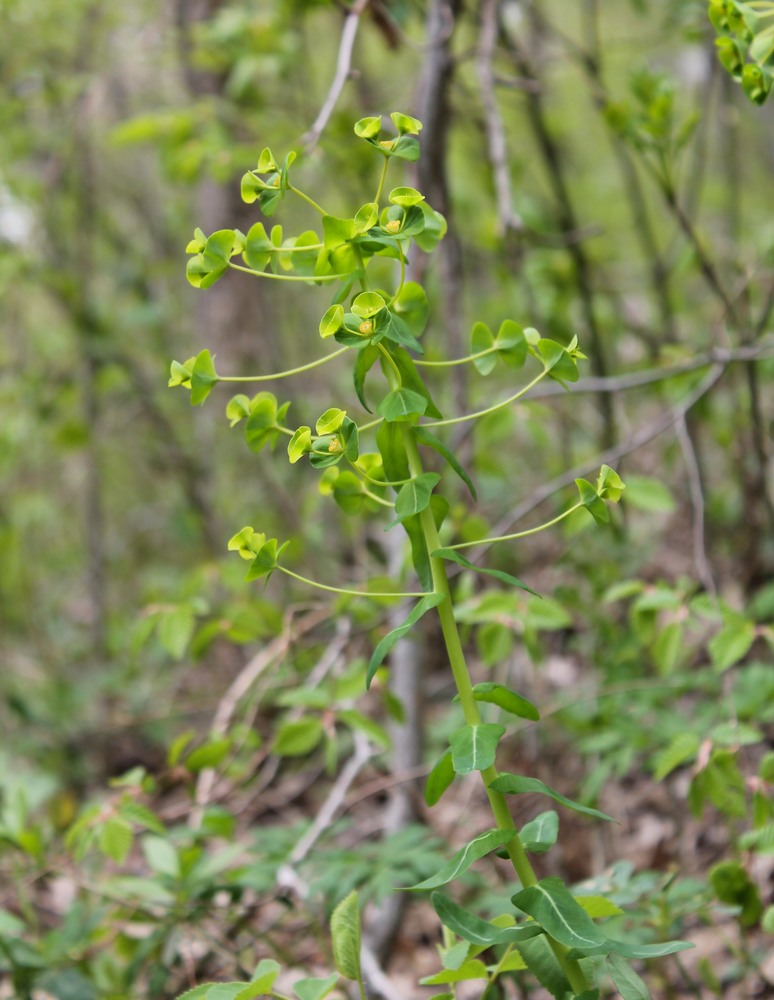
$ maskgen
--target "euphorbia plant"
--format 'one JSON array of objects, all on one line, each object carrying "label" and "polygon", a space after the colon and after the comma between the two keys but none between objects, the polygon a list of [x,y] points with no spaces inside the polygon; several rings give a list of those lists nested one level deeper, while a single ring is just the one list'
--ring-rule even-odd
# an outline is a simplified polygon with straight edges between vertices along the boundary
[{"label": "euphorbia plant", "polygon": [[[208,349],[172,368],[170,384],[190,388],[192,404],[202,403],[219,382],[257,382],[283,378],[348,356],[352,364],[355,401],[341,401],[301,427],[288,424],[288,407],[269,392],[234,396],[225,408],[232,425],[243,421],[247,443],[255,452],[286,437],[289,462],[306,461],[321,477],[321,489],[348,515],[385,516],[387,530],[402,529],[407,536],[418,587],[410,591],[342,586],[306,579],[282,563],[285,543],[248,525],[234,535],[228,546],[249,562],[247,580],[268,579],[275,570],[336,594],[416,599],[404,623],[380,640],[371,657],[363,681],[367,688],[397,641],[433,608],[437,614],[464,719],[427,779],[426,803],[435,805],[458,775],[481,773],[494,825],[468,843],[435,875],[410,889],[428,893],[445,930],[444,970],[425,982],[445,985],[437,1000],[454,997],[453,982],[481,978],[490,984],[503,974],[526,968],[557,998],[595,998],[608,973],[625,998],[649,995],[625,959],[657,957],[686,947],[682,942],[642,944],[612,940],[592,918],[621,911],[599,898],[578,900],[557,877],[539,880],[529,856],[547,851],[558,838],[558,816],[550,810],[517,832],[506,797],[536,791],[567,807],[605,820],[610,817],[565,798],[534,777],[499,772],[495,761],[506,726],[485,721],[480,706],[489,704],[514,717],[538,720],[538,709],[520,694],[494,682],[472,683],[447,573],[448,563],[492,575],[511,588],[530,589],[511,574],[474,565],[462,554],[467,546],[506,543],[554,524],[583,507],[600,523],[609,520],[608,504],[618,502],[625,485],[613,469],[603,465],[595,484],[577,479],[578,499],[545,525],[495,538],[441,543],[440,534],[450,505],[442,490],[443,475],[424,467],[428,449],[476,495],[473,482],[443,437],[446,426],[472,421],[515,402],[546,377],[565,385],[576,380],[582,355],[575,337],[566,347],[506,318],[495,335],[483,322],[474,325],[468,357],[426,362],[422,342],[428,319],[428,299],[421,285],[406,278],[408,255],[412,244],[429,253],[443,236],[447,224],[415,188],[385,186],[393,159],[417,160],[421,122],[405,114],[391,114],[394,129],[386,133],[380,116],[361,119],[354,133],[383,160],[374,198],[345,219],[332,216],[291,182],[292,153],[280,164],[268,148],[242,180],[242,197],[271,217],[287,196],[299,197],[320,215],[322,233],[310,229],[291,239],[257,221],[247,234],[225,229],[207,236],[198,229],[189,247],[188,280],[205,289],[233,268],[259,278],[333,288],[332,300],[319,321],[319,336],[339,348],[291,371],[245,377],[220,376]],[[421,374],[468,361],[485,377],[499,364],[528,372],[517,391],[480,411],[443,417]],[[441,891],[476,862],[494,851],[510,858],[517,881],[512,912],[490,922],[465,909]],[[360,981],[359,964],[352,957],[357,906],[347,902],[347,920],[337,911],[333,929],[334,953],[349,949],[351,961],[336,963],[341,975]],[[275,995],[264,965],[253,985],[231,984],[233,996]],[[394,278],[389,288],[372,287],[369,269],[375,258],[394,262]],[[297,996],[324,996],[337,988],[337,976],[297,984]],[[487,965],[477,957],[485,952],[497,957]],[[352,403],[371,416],[353,417]],[[208,996],[206,985],[191,994]]]}]

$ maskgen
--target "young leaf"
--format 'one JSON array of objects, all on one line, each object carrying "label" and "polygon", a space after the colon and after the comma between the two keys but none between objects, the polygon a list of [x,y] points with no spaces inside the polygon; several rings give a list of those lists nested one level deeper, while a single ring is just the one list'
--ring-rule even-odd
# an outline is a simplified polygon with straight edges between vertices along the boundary
[{"label": "young leaf", "polygon": [[107,819],[101,827],[99,837],[99,845],[101,852],[119,865],[124,863],[131,849],[133,841],[133,834],[131,826],[126,820],[114,816]]},{"label": "young leaf", "polygon": [[552,810],[542,813],[533,820],[524,825],[520,832],[520,839],[525,850],[531,853],[543,853],[550,849],[556,842],[558,834],[559,825],[558,814]]},{"label": "young leaf", "polygon": [[534,721],[538,721],[540,717],[539,711],[531,702],[504,686],[493,682],[482,682],[474,685],[473,692],[475,700],[494,704],[513,715]]},{"label": "young leaf", "polygon": [[756,637],[755,625],[738,615],[728,615],[723,628],[708,642],[708,648],[713,666],[718,672],[723,672],[741,660],[750,649]]},{"label": "young leaf", "polygon": [[473,839],[456,853],[452,859],[443,866],[436,874],[421,882],[406,888],[410,891],[423,891],[438,888],[449,883],[468,870],[474,862],[499,849],[512,840],[515,835],[515,830],[492,829]]},{"label": "young leaf", "polygon": [[487,723],[476,725],[467,725],[457,730],[452,736],[450,741],[454,769],[456,774],[468,774],[476,770],[482,771],[494,764],[498,744],[505,732],[505,726]]},{"label": "young leaf", "polygon": [[425,801],[428,806],[434,806],[452,783],[455,777],[455,773],[453,765],[451,751],[447,750],[435,764],[428,775],[425,786],[424,795]]},{"label": "young leaf", "polygon": [[366,687],[369,688],[372,680],[378,668],[397,641],[410,631],[413,627],[426,612],[442,603],[446,595],[438,593],[430,593],[419,600],[409,615],[404,624],[393,630],[381,639],[374,651],[369,663],[366,679]]},{"label": "young leaf", "polygon": [[346,416],[346,411],[340,409],[336,407],[332,407],[325,411],[316,422],[316,435],[330,435],[335,433],[342,424]]},{"label": "young leaf", "polygon": [[531,972],[556,1000],[565,1000],[573,996],[573,992],[545,936],[541,935],[520,944],[519,951]]},{"label": "young leaf", "polygon": [[469,959],[456,969],[446,969],[438,973],[423,978],[419,981],[420,985],[441,985],[468,981],[476,979],[488,979],[488,970],[483,962],[478,959]]},{"label": "young leaf", "polygon": [[490,328],[484,322],[476,322],[473,327],[471,335],[471,353],[476,354],[485,351],[492,351],[486,355],[474,359],[474,365],[480,374],[486,376],[496,367],[496,353],[491,350],[495,344],[495,338]]},{"label": "young leaf", "polygon": [[504,571],[477,566],[460,554],[458,550],[442,548],[431,553],[433,558],[440,558],[457,563],[464,568],[491,576],[503,582],[517,587],[537,597],[542,596],[517,578]]},{"label": "young leaf", "polygon": [[604,944],[606,939],[603,933],[593,922],[573,897],[559,878],[550,876],[512,896],[512,902],[516,907],[529,915],[555,939],[569,948],[588,949]]},{"label": "young leaf", "polygon": [[362,319],[367,319],[377,315],[386,305],[384,298],[378,292],[372,291],[365,291],[356,296],[351,305],[351,309],[354,314]]},{"label": "young leaf", "polygon": [[209,351],[205,349],[198,354],[194,363],[191,375],[191,405],[202,404],[219,380],[215,370],[213,358]]},{"label": "young leaf", "polygon": [[477,501],[477,493],[473,483],[464,469],[455,456],[441,440],[428,429],[418,424],[414,431],[414,436],[418,442],[432,448],[443,457],[452,469],[466,485],[473,499]]},{"label": "young leaf", "polygon": [[396,518],[384,529],[386,530],[405,519],[421,512],[428,506],[434,488],[441,478],[437,473],[422,473],[401,487],[396,497],[395,506]]},{"label": "young leaf", "polygon": [[344,321],[344,309],[342,305],[337,303],[328,308],[321,319],[319,325],[319,331],[321,338],[325,339],[331,337],[339,331],[343,325]]},{"label": "young leaf", "polygon": [[612,817],[598,810],[584,806],[556,792],[537,778],[507,774],[502,774],[489,787],[504,794],[519,794],[535,792],[547,795],[554,800],[577,812],[604,820],[613,821]]},{"label": "young leaf", "polygon": [[353,891],[334,908],[331,918],[330,926],[335,965],[340,974],[351,980],[357,981],[361,980],[360,951],[360,915],[357,891]]}]

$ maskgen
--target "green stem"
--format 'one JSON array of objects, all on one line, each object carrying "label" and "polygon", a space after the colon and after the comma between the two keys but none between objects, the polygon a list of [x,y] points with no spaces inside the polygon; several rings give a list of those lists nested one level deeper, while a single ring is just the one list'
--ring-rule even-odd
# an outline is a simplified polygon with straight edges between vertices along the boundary
[{"label": "green stem", "polygon": [[358,426],[359,433],[373,428],[380,425],[384,421],[384,417],[380,417]]},{"label": "green stem", "polygon": [[349,276],[345,274],[311,276],[293,275],[282,275],[267,271],[259,271],[230,262],[228,266],[233,269],[252,275],[273,280],[311,283],[323,281],[338,281],[347,279]]},{"label": "green stem", "polygon": [[323,365],[347,352],[351,348],[347,347],[343,347],[331,354],[304,365],[288,370],[276,373],[266,375],[246,376],[218,376],[218,381],[223,382],[257,382],[270,381],[284,378],[296,375]]},{"label": "green stem", "polygon": [[381,498],[366,488],[364,486],[363,491],[364,495],[368,497],[376,502],[381,505],[394,510],[395,504],[385,499]]},{"label": "green stem", "polygon": [[499,347],[494,346],[458,359],[439,361],[429,361],[413,358],[415,365],[427,367],[448,367],[465,364],[498,351]]},{"label": "green stem", "polygon": [[505,535],[479,539],[474,541],[459,543],[453,545],[445,546],[446,549],[459,549],[467,547],[473,547],[481,545],[487,545],[498,542],[513,540],[535,534],[560,522],[577,510],[581,509],[584,506],[582,502],[579,502],[551,520],[532,528]]},{"label": "green stem", "polygon": [[394,384],[391,378],[389,383],[395,388],[399,388],[402,383],[402,377],[396,363],[388,350],[384,346],[382,343],[378,343],[377,346],[380,352],[386,360],[391,369],[394,376],[397,382]]},{"label": "green stem", "polygon": [[377,592],[363,591],[326,585],[302,576],[278,564],[276,569],[302,583],[327,592],[350,596],[373,598],[420,598],[428,596],[426,592]]},{"label": "green stem", "polygon": [[329,215],[317,202],[303,192],[289,183],[288,189],[305,201],[323,216]]},{"label": "green stem", "polygon": [[519,399],[543,379],[548,373],[548,369],[544,369],[543,371],[524,387],[516,393],[502,401],[482,410],[472,413],[463,415],[459,417],[425,423],[421,426],[430,427],[448,426],[479,418],[485,416],[502,408]]},{"label": "green stem", "polygon": [[378,487],[401,487],[411,481],[410,479],[396,481],[378,480],[372,477],[357,465],[357,463],[350,460],[349,463],[354,471],[364,480]]},{"label": "green stem", "polygon": [[390,157],[385,157],[384,164],[379,183],[374,201],[378,204],[380,200],[386,178]]},{"label": "green stem", "polygon": [[[455,618],[448,578],[443,560],[430,557],[434,591],[445,595],[446,599],[437,608],[452,672],[467,725],[481,725],[481,719]],[[504,795],[489,787],[499,775],[493,764],[481,772],[492,812],[499,829],[515,831],[506,848],[514,869],[521,883],[525,888],[536,884],[538,880],[514,826],[508,805]],[[586,977],[578,962],[568,957],[568,949],[550,936],[545,936],[574,992],[581,993],[590,988]],[[412,477],[420,476],[424,470],[412,428],[402,423],[403,440]],[[420,513],[420,522],[428,552],[436,551],[441,546],[433,514],[429,506]]]}]

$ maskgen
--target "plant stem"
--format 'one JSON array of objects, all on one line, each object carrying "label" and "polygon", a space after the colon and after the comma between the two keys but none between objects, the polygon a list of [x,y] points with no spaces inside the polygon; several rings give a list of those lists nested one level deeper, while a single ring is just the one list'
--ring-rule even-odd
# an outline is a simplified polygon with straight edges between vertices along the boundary
[{"label": "plant stem", "polygon": [[576,511],[583,507],[582,503],[578,502],[551,520],[532,528],[509,534],[488,538],[479,539],[474,541],[466,542],[446,546],[443,548],[452,550],[504,541],[508,541],[535,534],[560,522]]},{"label": "plant stem", "polygon": [[515,394],[485,409],[453,418],[424,423],[422,427],[431,427],[448,426],[467,421],[477,419],[495,411],[519,399],[544,378],[548,373],[548,369],[544,369],[541,373]]},{"label": "plant stem", "polygon": [[245,376],[218,376],[218,381],[223,382],[261,382],[284,378],[296,375],[323,365],[347,352],[351,348],[347,347],[343,347],[331,354],[301,366],[285,371],[265,375]]},{"label": "plant stem", "polygon": [[427,367],[450,367],[465,364],[480,358],[496,352],[500,349],[496,346],[491,347],[483,350],[457,359],[438,361],[429,361],[413,358],[415,365]]},{"label": "plant stem", "polygon": [[310,197],[303,192],[292,185],[289,184],[288,187],[292,192],[305,201],[323,216],[328,214],[321,206]]},{"label": "plant stem", "polygon": [[[466,723],[470,725],[480,725],[481,719],[454,614],[454,609],[444,560],[430,557],[434,591],[445,595],[446,599],[437,608],[450,664]],[[504,795],[491,789],[491,784],[498,776],[497,768],[493,765],[481,772],[491,809],[499,829],[513,830],[514,836],[505,846],[514,869],[523,887],[535,885],[538,880],[516,830]],[[568,957],[568,949],[550,936],[545,936],[572,988],[577,994],[589,989],[588,981],[578,962]],[[402,434],[410,471],[413,477],[421,475],[424,470],[412,427],[401,423]],[[437,551],[441,546],[432,510],[428,505],[420,514],[420,522],[428,552]]]},{"label": "plant stem", "polygon": [[306,585],[328,592],[351,596],[371,598],[420,598],[428,596],[426,592],[375,592],[357,590],[326,585],[300,575],[278,564],[275,568],[290,577]]},{"label": "plant stem", "polygon": [[323,281],[342,281],[349,277],[345,274],[309,276],[297,275],[282,275],[267,271],[259,271],[230,262],[228,267],[251,275],[278,281],[313,283]]},{"label": "plant stem", "polygon": [[380,200],[382,193],[386,177],[390,158],[385,156],[384,160],[384,164],[374,201],[378,204]]}]

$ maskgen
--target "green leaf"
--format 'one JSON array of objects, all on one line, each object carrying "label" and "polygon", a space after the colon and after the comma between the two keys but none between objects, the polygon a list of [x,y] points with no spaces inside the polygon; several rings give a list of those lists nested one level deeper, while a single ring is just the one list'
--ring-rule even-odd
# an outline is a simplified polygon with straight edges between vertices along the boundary
[{"label": "green leaf", "polygon": [[371,116],[360,119],[354,126],[354,131],[357,136],[364,139],[378,139],[381,129],[381,116]]},{"label": "green leaf", "polygon": [[131,798],[126,798],[121,801],[119,808],[121,817],[161,836],[166,835],[166,828],[159,818],[151,809]]},{"label": "green leaf", "polygon": [[360,915],[357,891],[353,891],[334,908],[331,918],[330,926],[335,965],[340,974],[351,980],[357,981],[361,980],[360,953]]},{"label": "green leaf", "polygon": [[526,926],[501,928],[492,923],[481,918],[460,906],[439,892],[433,892],[431,896],[431,902],[444,926],[470,943],[485,947],[503,943],[512,944],[519,941],[529,939],[542,933],[542,929],[535,924]]},{"label": "green leaf", "polygon": [[396,187],[391,190],[388,196],[389,202],[404,207],[410,207],[419,203],[425,200],[425,196],[415,189],[411,187]]},{"label": "green leaf", "polygon": [[486,723],[477,725],[467,725],[457,730],[450,739],[455,774],[467,774],[477,770],[482,771],[494,764],[497,748],[500,740],[506,731],[505,727],[497,724]]},{"label": "green leaf", "polygon": [[378,292],[372,291],[365,291],[356,296],[351,305],[351,311],[362,319],[367,319],[377,315],[381,311],[385,308],[386,304],[384,299]]},{"label": "green leaf", "polygon": [[230,751],[232,744],[230,738],[225,737],[210,739],[187,755],[184,761],[184,766],[194,773],[207,768],[217,767],[226,757]]},{"label": "green leaf", "polygon": [[343,327],[344,319],[344,309],[342,305],[337,303],[329,307],[324,314],[319,324],[319,330],[320,336],[324,339],[331,337]]},{"label": "green leaf", "polygon": [[474,500],[477,500],[477,493],[473,483],[464,469],[455,456],[440,439],[425,427],[418,425],[414,430],[414,435],[417,442],[430,447],[443,457],[452,469],[465,484]]},{"label": "green leaf", "polygon": [[439,759],[433,767],[428,775],[425,786],[424,795],[425,801],[428,806],[434,806],[453,782],[455,775],[452,759],[451,750],[447,750]]},{"label": "green leaf", "polygon": [[290,463],[294,464],[300,460],[304,455],[311,451],[312,443],[311,428],[307,426],[300,426],[294,433],[288,444],[288,455]]},{"label": "green leaf", "polygon": [[339,976],[335,973],[325,979],[317,978],[308,978],[297,981],[293,986],[294,991],[299,1000],[320,1000],[329,995],[338,983]]},{"label": "green leaf", "polygon": [[626,503],[639,509],[656,513],[670,513],[674,511],[676,506],[673,494],[667,486],[657,478],[637,475],[627,475],[626,488]]},{"label": "green leaf", "polygon": [[539,710],[529,701],[508,688],[495,682],[480,682],[473,687],[473,694],[476,701],[494,704],[513,715],[537,722],[540,718]]},{"label": "green leaf", "polygon": [[385,474],[388,480],[395,482],[409,479],[411,475],[405,450],[402,431],[397,423],[384,422],[379,428],[376,435],[376,441],[382,460]]},{"label": "green leaf", "polygon": [[537,348],[544,362],[549,377],[561,383],[565,381],[573,382],[578,380],[579,375],[576,362],[567,350],[561,345],[549,339],[541,338],[538,343]]},{"label": "green leaf", "polygon": [[469,842],[454,855],[436,874],[421,882],[406,888],[410,891],[424,891],[438,888],[449,883],[467,871],[474,862],[495,851],[511,841],[516,834],[515,830],[492,829],[480,835]]},{"label": "green leaf", "polygon": [[[495,338],[490,328],[484,322],[476,322],[473,327],[471,335],[471,353],[476,354],[493,348],[495,344]],[[485,376],[493,371],[497,360],[496,355],[494,351],[484,356],[474,359],[474,365],[479,373]]]},{"label": "green leaf", "polygon": [[246,422],[244,431],[246,443],[252,451],[257,452],[275,439],[277,434],[276,427],[278,420],[278,414],[277,399],[272,393],[264,391],[259,393],[250,401],[250,414]]},{"label": "green leaf", "polygon": [[755,625],[738,615],[728,615],[723,628],[708,642],[708,649],[713,667],[719,672],[723,672],[741,660],[750,649],[756,637]]},{"label": "green leaf", "polygon": [[606,938],[601,944],[592,949],[570,950],[570,957],[575,958],[615,954],[628,959],[655,959],[677,953],[694,947],[690,942],[677,941],[649,944],[639,944],[619,941],[612,939]]},{"label": "green leaf", "polygon": [[358,352],[353,372],[353,378],[355,390],[359,400],[362,405],[369,413],[372,412],[365,397],[365,380],[368,373],[381,354],[377,346],[368,345]]},{"label": "green leaf", "polygon": [[440,419],[442,415],[435,404],[410,355],[402,347],[396,347],[391,351],[393,360],[401,375],[402,387],[417,393],[425,398],[427,406],[424,414]]},{"label": "green leaf", "polygon": [[529,915],[555,939],[569,948],[590,949],[605,943],[605,936],[576,901],[559,878],[550,877],[522,890],[511,898],[516,907]]},{"label": "green leaf", "polygon": [[558,814],[551,810],[540,814],[534,819],[523,826],[520,832],[520,838],[525,851],[532,853],[543,853],[550,849],[556,842],[558,835],[559,823]]},{"label": "green leaf", "polygon": [[373,719],[355,710],[347,709],[341,709],[336,712],[336,718],[337,722],[343,723],[353,729],[362,732],[374,743],[388,749],[391,744],[391,739],[386,729]]},{"label": "green leaf", "polygon": [[425,613],[443,602],[447,595],[436,593],[430,593],[419,600],[412,610],[405,622],[382,638],[375,648],[369,663],[366,679],[366,686],[368,689],[377,670],[397,641],[407,634]]},{"label": "green leaf", "polygon": [[395,508],[396,518],[386,526],[386,530],[405,519],[421,512],[429,505],[432,492],[441,477],[436,473],[422,473],[411,480],[399,489],[395,502]]},{"label": "green leaf", "polygon": [[477,959],[468,959],[457,970],[447,969],[433,975],[425,977],[419,981],[420,985],[439,985],[462,982],[477,979],[488,979],[488,971],[483,962]]},{"label": "green leaf", "polygon": [[304,756],[310,753],[318,746],[324,735],[324,727],[322,721],[315,716],[308,716],[299,720],[289,720],[282,723],[278,730],[272,749],[275,754],[287,757]]},{"label": "green leaf", "polygon": [[497,349],[497,357],[501,358],[510,367],[518,369],[524,365],[528,352],[528,345],[522,328],[512,320],[506,319],[501,323],[495,342]]},{"label": "green leaf", "polygon": [[558,793],[537,778],[507,774],[502,774],[489,787],[504,794],[521,794],[535,792],[546,795],[554,800],[579,813],[603,820],[613,821],[612,817],[598,810],[584,806]]},{"label": "green leaf", "polygon": [[131,849],[134,837],[131,826],[126,820],[119,817],[115,816],[108,818],[101,827],[99,833],[99,848],[104,854],[119,865],[124,863]]},{"label": "green leaf", "polygon": [[608,957],[607,963],[611,979],[619,992],[622,1000],[651,1000],[650,991],[644,982],[625,960],[617,955]]},{"label": "green leaf", "polygon": [[660,782],[675,769],[688,761],[694,759],[699,750],[700,739],[694,732],[686,731],[677,734],[668,746],[661,751],[656,757],[653,764],[653,772],[654,780]]},{"label": "green leaf", "polygon": [[575,480],[581,502],[597,523],[604,524],[610,522],[610,514],[604,502],[599,496],[594,486],[585,479],[579,478]]},{"label": "green leaf", "polygon": [[249,417],[250,413],[250,400],[245,394],[238,394],[229,401],[226,407],[226,416],[230,422],[230,427],[233,427],[243,419]]},{"label": "green leaf", "polygon": [[209,351],[205,349],[198,354],[195,360],[191,375],[191,405],[197,405],[203,403],[219,379],[215,370],[213,358]]},{"label": "green leaf", "polygon": [[559,964],[544,935],[540,935],[519,945],[519,951],[531,972],[556,1000],[564,1000],[573,996],[573,992]]},{"label": "green leaf", "polygon": [[341,426],[346,416],[346,411],[340,409],[336,407],[332,407],[325,411],[316,422],[316,431],[317,435],[330,435],[335,433]]},{"label": "green leaf", "polygon": [[174,879],[179,879],[181,872],[180,858],[173,844],[165,838],[154,836],[145,836],[141,842],[142,850],[148,865],[154,873]]},{"label": "green leaf", "polygon": [[606,897],[598,895],[582,895],[574,897],[590,918],[597,919],[624,915],[625,911]]},{"label": "green leaf", "polygon": [[738,861],[726,861],[715,865],[710,871],[708,881],[717,898],[722,902],[740,908],[739,921],[742,927],[749,928],[758,923],[763,912],[763,906],[757,886],[751,879],[745,867]]},{"label": "green leaf", "polygon": [[330,250],[343,245],[352,239],[355,236],[354,219],[343,219],[325,215],[323,218],[323,241],[326,248]]},{"label": "green leaf", "polygon": [[376,410],[387,422],[401,422],[410,421],[426,412],[428,404],[426,398],[415,391],[402,388],[390,392],[382,401]]},{"label": "green leaf", "polygon": [[355,215],[353,220],[355,233],[359,235],[364,233],[371,229],[378,223],[379,215],[379,209],[376,202],[371,202],[362,206]]},{"label": "green leaf", "polygon": [[213,986],[215,984],[209,983],[205,983],[185,992],[178,997],[177,1000],[205,1000],[209,991]]},{"label": "green leaf", "polygon": [[407,134],[417,134],[421,131],[423,126],[421,121],[417,118],[398,112],[392,112],[390,116],[400,136]]},{"label": "green leaf", "polygon": [[494,577],[502,582],[515,586],[537,597],[541,596],[517,578],[504,571],[477,566],[469,561],[456,550],[452,549],[442,548],[432,552],[432,557],[439,558],[454,562],[467,569]]},{"label": "green leaf", "polygon": [[392,304],[391,308],[408,326],[415,337],[420,337],[425,329],[429,311],[429,306],[426,292],[421,285],[413,281],[406,281]]}]

